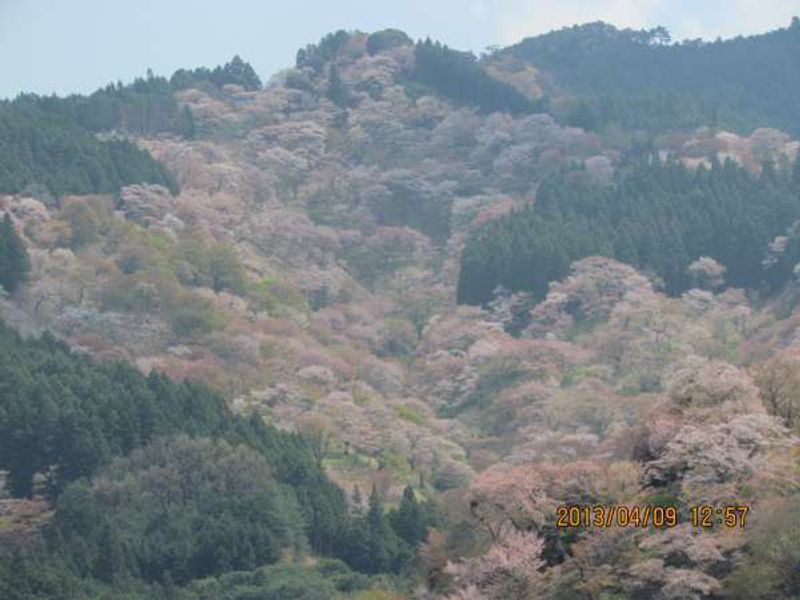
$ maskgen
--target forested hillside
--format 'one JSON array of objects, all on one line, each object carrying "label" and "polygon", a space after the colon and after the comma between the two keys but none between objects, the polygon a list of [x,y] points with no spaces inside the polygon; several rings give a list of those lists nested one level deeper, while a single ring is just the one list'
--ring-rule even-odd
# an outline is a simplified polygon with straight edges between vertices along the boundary
[{"label": "forested hillside", "polygon": [[497,285],[516,291],[532,291],[537,298],[544,298],[550,282],[564,278],[574,260],[594,255],[608,256],[659,276],[668,294],[680,294],[696,284],[688,267],[696,258],[704,256],[717,260],[726,270],[727,284],[737,287],[766,290],[767,278],[773,290],[789,282],[790,274],[766,273],[764,267],[769,243],[800,216],[800,161],[796,162],[793,171],[769,166],[756,178],[731,161],[691,171],[678,162],[663,163],[657,159],[647,164],[636,164],[609,188],[600,187],[578,180],[579,173],[569,173],[543,182],[533,204],[491,221],[471,233],[460,261],[459,300],[470,303],[489,302]]},{"label": "forested hillside", "polygon": [[[397,30],[383,30],[370,35],[367,41],[367,50],[373,55],[405,47],[414,49],[413,69],[402,79],[407,93],[418,96],[431,92],[436,93],[458,104],[474,107],[485,113],[501,111],[513,114],[531,113],[540,107],[513,87],[488,75],[480,65],[476,56],[469,52],[458,51],[430,38],[414,43],[405,33]],[[335,59],[344,52],[351,35],[342,30],[326,36],[317,44],[311,44],[298,51],[296,62],[297,67],[309,67],[319,74],[324,65]],[[334,64],[329,77],[335,77],[336,69]],[[336,87],[329,82],[329,94]]]},{"label": "forested hillside", "polygon": [[[253,91],[261,88],[261,81],[248,63],[236,55],[230,62],[212,69],[177,70],[169,80],[152,74],[126,85],[121,83],[111,84],[87,96],[73,95],[63,98],[52,96],[21,95],[12,101],[0,101],[0,192],[15,193],[43,188],[52,195],[103,193],[112,193],[129,184],[146,183],[163,185],[176,194],[179,186],[173,175],[145,151],[124,136],[167,134],[190,138],[196,134],[194,118],[188,106],[181,107],[173,95],[176,90],[199,86],[218,90],[229,83]],[[96,134],[113,133],[110,139],[98,138]]]},{"label": "forested hillside", "polygon": [[427,39],[415,45],[413,81],[426,86],[457,103],[476,107],[485,113],[504,112],[518,114],[535,112],[537,105],[512,87],[489,76],[477,63],[477,58],[470,53],[455,51],[440,43]]},{"label": "forested hillside", "polygon": [[146,182],[164,185],[177,192],[177,184],[168,171],[147,153],[126,140],[98,140],[88,131],[48,107],[47,99],[33,99],[21,98],[13,102],[0,103],[0,192],[17,193],[40,186],[52,195],[102,193],[112,192],[127,184]]},{"label": "forested hillside", "polygon": [[[412,546],[424,537],[429,518],[410,493],[398,511],[387,514],[374,491],[367,515],[350,518],[343,493],[325,477],[301,437],[278,431],[255,418],[232,415],[220,396],[201,384],[176,383],[155,372],[146,377],[125,363],[99,364],[76,354],[50,336],[26,341],[2,325],[0,337],[0,470],[8,471],[9,491],[16,497],[40,496],[55,502],[55,517],[40,543],[18,549],[24,556],[0,554],[0,587],[4,598],[25,598],[32,588],[53,598],[80,598],[94,583],[79,583],[81,578],[96,579],[98,587],[125,579],[135,587],[173,585],[234,570],[248,570],[277,561],[288,553],[312,552],[341,557],[362,573],[398,572],[413,555]],[[37,570],[38,561],[51,561],[50,568],[27,581],[14,578],[13,571]],[[367,579],[350,576],[367,588]]]},{"label": "forested hillside", "polygon": [[530,62],[552,74],[556,85],[575,95],[578,101],[570,115],[575,124],[595,130],[612,125],[656,133],[677,129],[689,129],[705,125],[745,130],[764,125],[783,128],[796,134],[800,131],[800,113],[795,99],[800,91],[800,77],[794,57],[800,52],[800,21],[796,16],[789,27],[761,35],[709,42],[693,39],[674,44],[663,27],[646,31],[620,30],[601,22],[568,28],[525,40],[503,52]]},{"label": "forested hillside", "polygon": [[[65,98],[22,95],[0,107],[0,352],[0,600],[780,600],[800,597],[800,147],[794,103],[797,25],[753,38],[674,45],[663,29],[633,33],[594,23],[553,33],[480,57],[398,31],[336,31],[299,50],[294,65],[268,78],[239,57],[217,67],[188,68]],[[653,523],[655,510],[669,512],[669,523]]]}]

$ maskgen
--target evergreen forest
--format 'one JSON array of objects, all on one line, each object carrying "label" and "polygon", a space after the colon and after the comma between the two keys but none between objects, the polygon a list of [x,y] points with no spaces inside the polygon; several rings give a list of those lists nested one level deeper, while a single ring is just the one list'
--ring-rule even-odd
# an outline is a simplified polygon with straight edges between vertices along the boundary
[{"label": "evergreen forest", "polygon": [[788,273],[766,272],[763,263],[767,256],[769,243],[800,217],[800,161],[779,171],[769,163],[757,177],[730,161],[713,161],[710,167],[692,171],[677,161],[653,159],[632,164],[611,186],[599,186],[580,176],[581,171],[569,171],[544,181],[538,191],[534,203],[479,227],[469,235],[461,260],[458,296],[460,302],[478,304],[490,301],[497,285],[516,291],[530,291],[540,300],[547,292],[549,283],[564,278],[574,260],[594,255],[611,257],[655,275],[669,294],[676,295],[690,288],[692,281],[686,267],[700,256],[712,257],[727,269],[727,282],[733,286],[759,290],[776,289],[788,281]]}]

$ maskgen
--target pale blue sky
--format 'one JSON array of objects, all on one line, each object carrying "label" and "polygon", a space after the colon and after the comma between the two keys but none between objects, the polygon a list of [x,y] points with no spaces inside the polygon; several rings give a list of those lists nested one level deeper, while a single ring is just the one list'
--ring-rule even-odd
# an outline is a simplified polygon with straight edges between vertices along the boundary
[{"label": "pale blue sky", "polygon": [[151,68],[158,74],[170,75],[178,67],[216,66],[238,53],[251,62],[263,79],[292,64],[296,49],[338,28],[371,31],[387,27],[403,28],[414,38],[432,36],[456,48],[480,51],[489,45],[513,43],[521,38],[570,24],[602,19],[619,26],[648,27],[663,24],[678,38],[711,38],[763,32],[789,23],[792,15],[800,14],[800,0],[332,0],[326,1],[282,0],[0,0],[0,97],[14,96],[21,91],[48,93],[88,92],[117,79],[127,81]]}]

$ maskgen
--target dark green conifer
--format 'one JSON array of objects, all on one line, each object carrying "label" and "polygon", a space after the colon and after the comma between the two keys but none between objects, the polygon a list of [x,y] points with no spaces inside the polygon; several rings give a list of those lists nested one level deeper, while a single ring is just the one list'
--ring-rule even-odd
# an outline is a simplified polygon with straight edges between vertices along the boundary
[{"label": "dark green conifer", "polygon": [[402,500],[397,510],[392,513],[392,525],[397,535],[412,547],[416,547],[420,542],[424,540],[427,533],[426,517],[425,512],[416,499],[414,491],[411,486],[407,486],[404,491]]},{"label": "dark green conifer", "polygon": [[335,65],[331,65],[329,73],[328,98],[338,106],[343,107],[347,106],[349,99],[349,94],[346,86],[342,80],[338,67]]},{"label": "dark green conifer", "polygon": [[0,285],[9,293],[14,293],[27,279],[30,268],[29,257],[23,241],[17,233],[9,213],[6,213],[0,226]]}]

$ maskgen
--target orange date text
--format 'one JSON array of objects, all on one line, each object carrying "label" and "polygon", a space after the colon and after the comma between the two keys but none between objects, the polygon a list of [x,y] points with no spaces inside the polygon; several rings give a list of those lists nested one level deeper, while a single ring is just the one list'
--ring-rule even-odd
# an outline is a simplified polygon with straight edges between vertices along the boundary
[{"label": "orange date text", "polygon": [[603,505],[566,505],[557,507],[556,516],[556,526],[560,528],[609,528],[613,527],[656,528],[671,528],[677,526],[679,520],[677,507],[673,506]]}]

